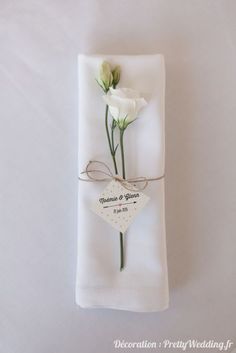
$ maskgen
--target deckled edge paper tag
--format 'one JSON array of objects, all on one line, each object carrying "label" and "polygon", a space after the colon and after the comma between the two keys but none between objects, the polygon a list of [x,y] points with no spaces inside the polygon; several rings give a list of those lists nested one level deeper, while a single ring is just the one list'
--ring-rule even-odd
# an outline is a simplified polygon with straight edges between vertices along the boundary
[{"label": "deckled edge paper tag", "polygon": [[124,187],[120,182],[116,180],[112,180],[108,184],[92,206],[92,210],[98,215],[120,232],[124,233],[128,228],[136,216],[146,205],[150,198],[141,192],[136,190],[129,190]]}]

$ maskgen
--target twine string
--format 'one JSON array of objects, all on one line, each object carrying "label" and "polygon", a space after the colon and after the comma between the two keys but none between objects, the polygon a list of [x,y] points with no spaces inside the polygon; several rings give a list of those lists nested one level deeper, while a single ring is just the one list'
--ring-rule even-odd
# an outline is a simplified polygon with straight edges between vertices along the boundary
[{"label": "twine string", "polygon": [[113,174],[111,170],[107,164],[101,161],[95,160],[91,160],[93,161],[89,161],[84,171],[79,174],[84,175],[88,178],[79,177],[79,181],[94,182],[98,182],[114,180],[120,182],[123,187],[130,191],[142,191],[147,187],[149,182],[160,180],[164,178],[165,174],[158,177],[150,178],[144,177],[142,176],[133,178],[129,178],[125,179],[118,175]]}]

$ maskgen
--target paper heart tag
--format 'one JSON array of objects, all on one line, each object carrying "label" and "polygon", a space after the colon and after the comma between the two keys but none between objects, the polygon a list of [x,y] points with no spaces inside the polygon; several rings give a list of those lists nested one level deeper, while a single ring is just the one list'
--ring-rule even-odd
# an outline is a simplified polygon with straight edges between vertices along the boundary
[{"label": "paper heart tag", "polygon": [[138,213],[142,210],[149,200],[150,198],[141,192],[135,189],[129,190],[123,186],[120,182],[116,180],[112,180],[105,188],[92,206],[92,210],[98,215],[120,232],[124,233],[132,222]]}]

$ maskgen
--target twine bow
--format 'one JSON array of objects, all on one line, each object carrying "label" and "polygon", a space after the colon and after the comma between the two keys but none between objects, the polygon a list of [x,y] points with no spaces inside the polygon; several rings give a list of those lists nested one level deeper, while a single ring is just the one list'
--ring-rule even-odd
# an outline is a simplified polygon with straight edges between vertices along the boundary
[{"label": "twine bow", "polygon": [[162,180],[165,176],[164,174],[158,177],[151,178],[143,177],[138,177],[125,179],[118,175],[113,174],[111,170],[107,164],[101,161],[93,160],[87,164],[85,170],[79,174],[83,175],[84,174],[88,177],[86,178],[79,177],[79,180],[83,181],[92,182],[98,182],[114,180],[120,182],[123,187],[130,191],[141,191],[145,189],[150,181]]}]

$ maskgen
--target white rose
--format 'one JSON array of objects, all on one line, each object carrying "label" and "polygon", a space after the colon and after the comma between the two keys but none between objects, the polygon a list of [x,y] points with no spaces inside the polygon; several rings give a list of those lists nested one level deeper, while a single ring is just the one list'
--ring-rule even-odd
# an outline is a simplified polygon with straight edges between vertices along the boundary
[{"label": "white rose", "polygon": [[140,109],[144,107],[147,103],[144,98],[140,97],[140,94],[136,91],[132,89],[128,88],[124,88],[114,89],[110,87],[108,94],[103,96],[106,103],[109,107],[109,110],[112,116],[117,122],[120,128],[126,128],[130,123],[136,119]]}]

